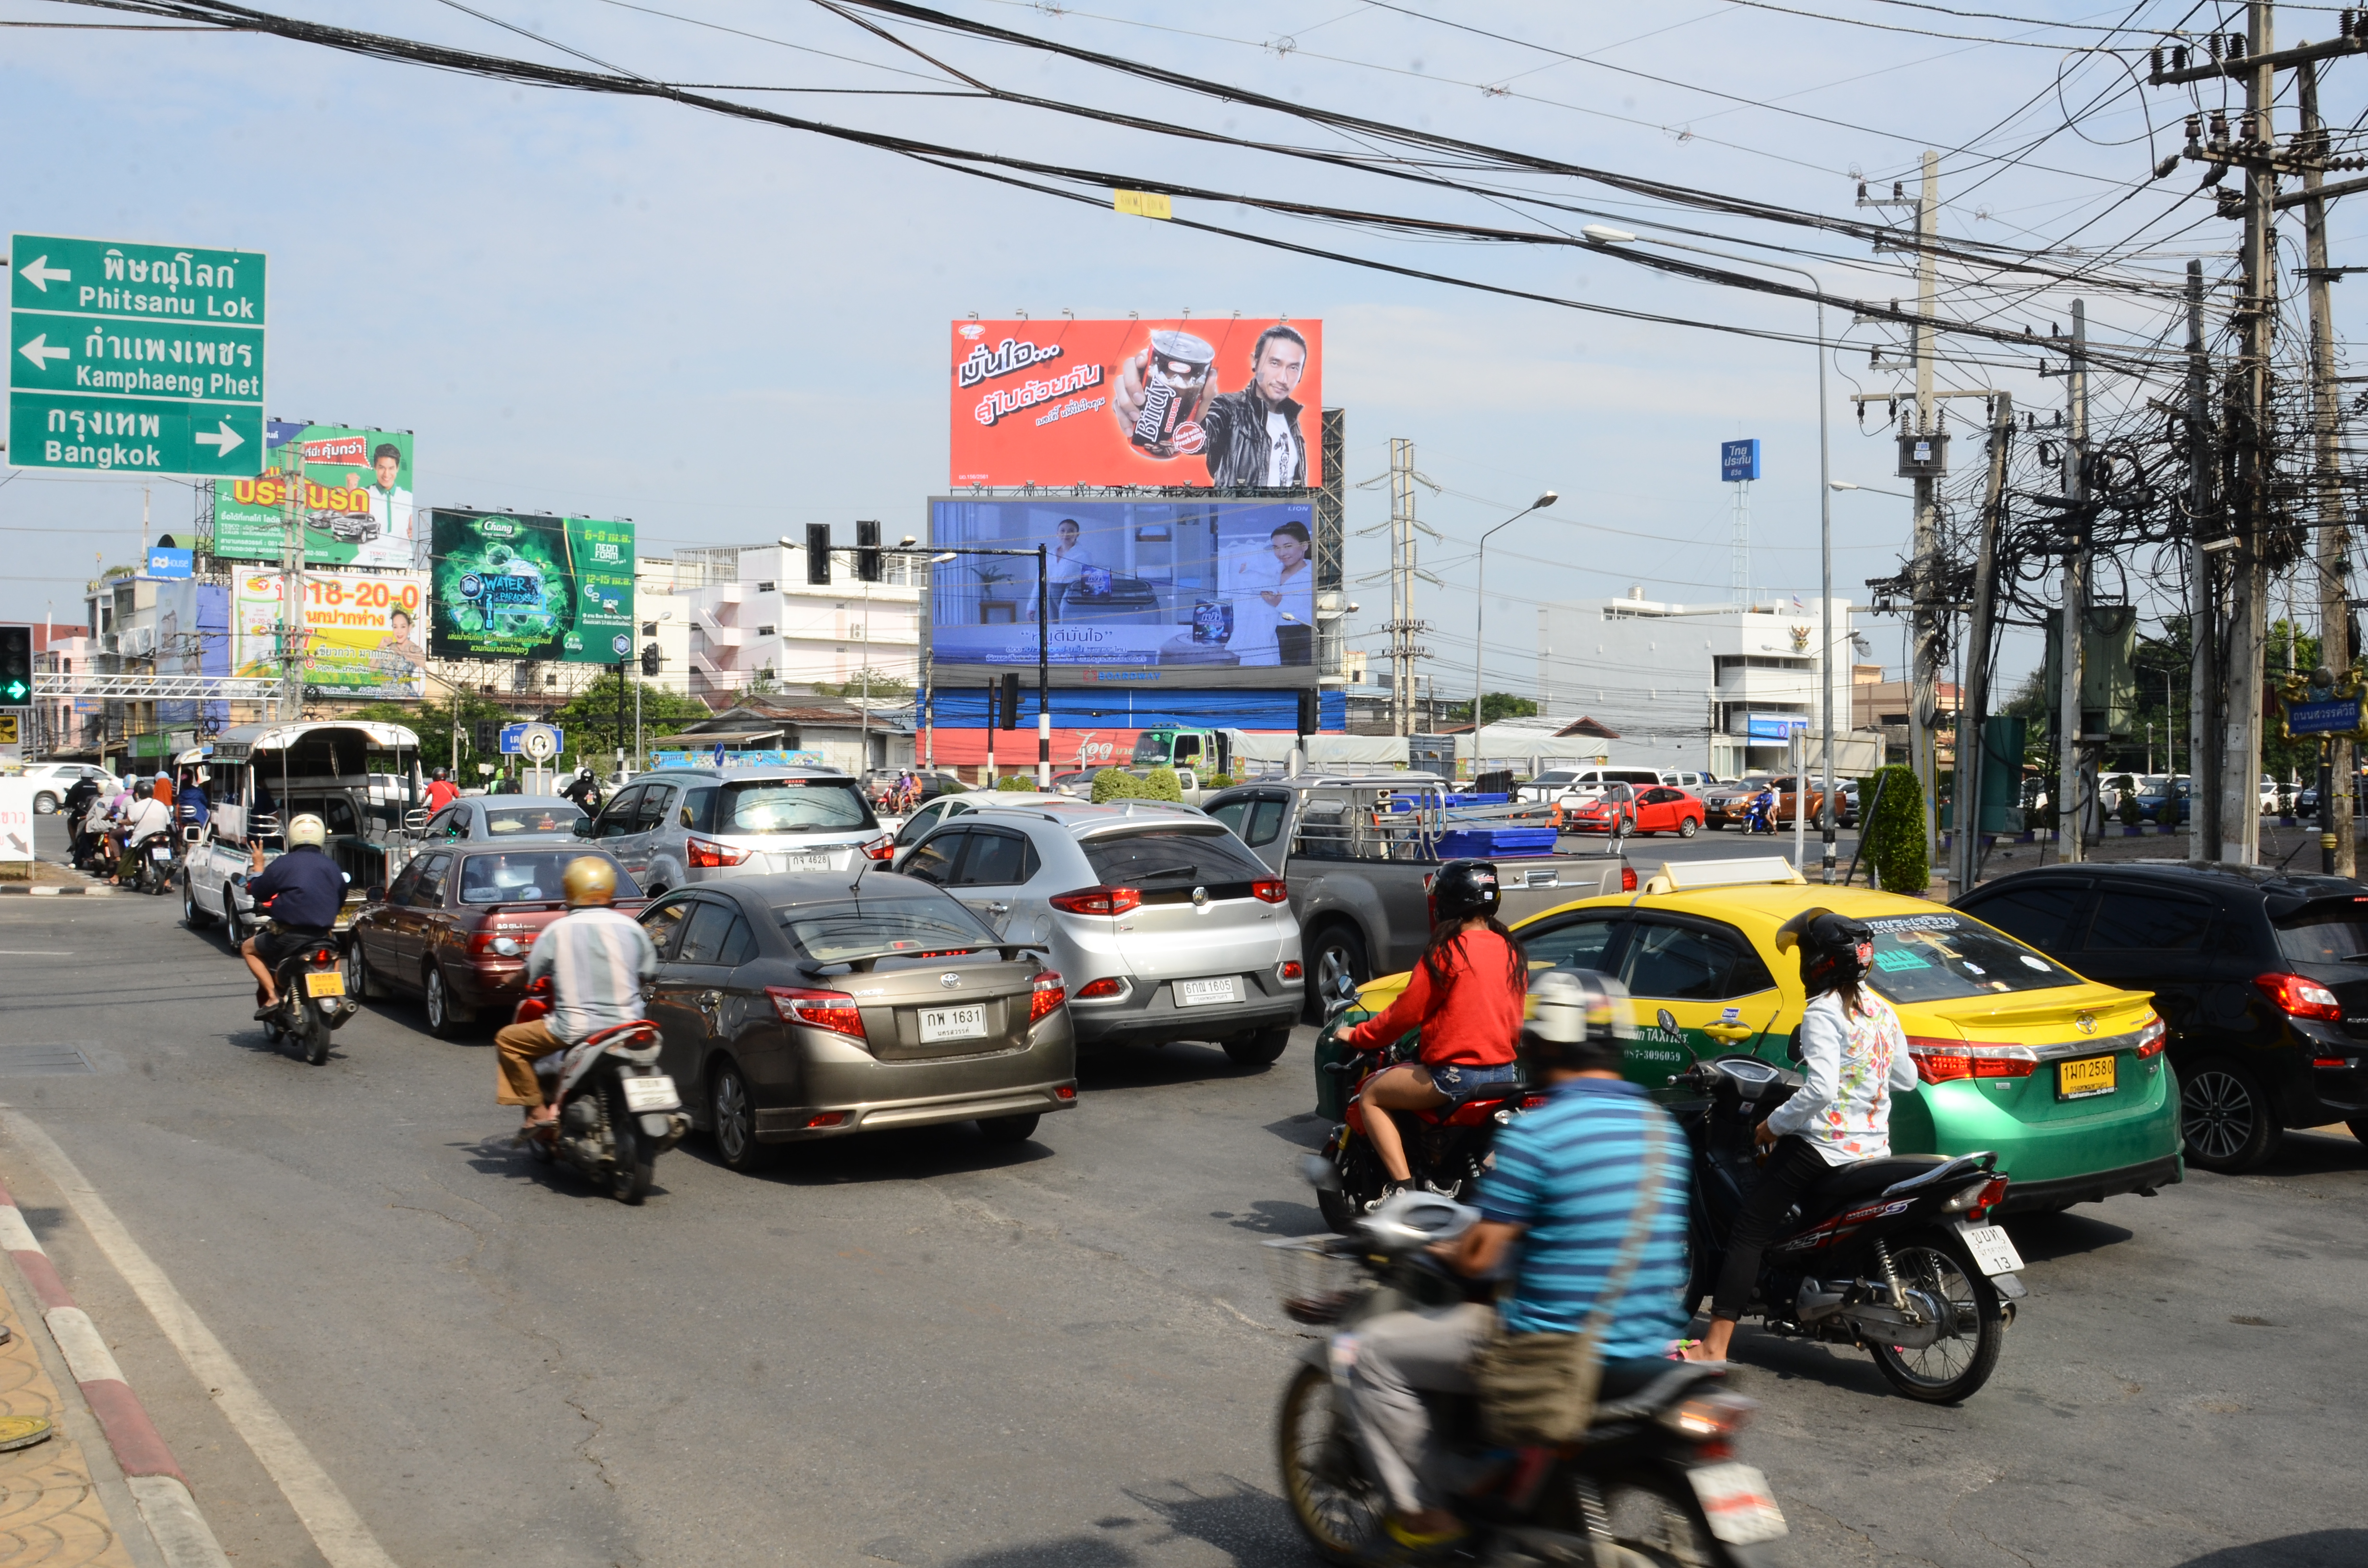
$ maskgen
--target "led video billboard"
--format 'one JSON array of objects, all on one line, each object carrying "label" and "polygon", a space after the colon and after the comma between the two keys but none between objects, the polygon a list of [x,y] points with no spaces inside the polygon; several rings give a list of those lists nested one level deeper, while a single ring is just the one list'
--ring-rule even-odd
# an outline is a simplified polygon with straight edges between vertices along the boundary
[{"label": "led video billboard", "polygon": [[[1046,619],[1051,663],[1092,679],[1269,673],[1278,684],[1311,684],[1315,660],[1312,506],[1308,503],[1247,500],[1089,501],[1052,499],[974,500],[949,497],[931,502],[930,543],[936,549],[985,548],[1047,551]],[[936,665],[1033,666],[1039,647],[1036,561],[1021,556],[962,556],[932,567],[932,656]]]},{"label": "led video billboard", "polygon": [[634,648],[634,525],[544,515],[523,516],[438,509],[432,513],[433,552],[430,651],[435,657],[613,664],[630,657]]}]

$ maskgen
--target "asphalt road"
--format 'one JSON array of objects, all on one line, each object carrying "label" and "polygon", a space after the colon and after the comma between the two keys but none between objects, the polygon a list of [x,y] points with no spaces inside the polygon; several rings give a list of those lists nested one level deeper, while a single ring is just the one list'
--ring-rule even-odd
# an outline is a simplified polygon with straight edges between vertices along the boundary
[{"label": "asphalt road", "polygon": [[[1247,1568],[1307,1562],[1278,1498],[1269,1424],[1301,1334],[1271,1307],[1257,1242],[1320,1228],[1291,1164],[1317,1140],[1304,1032],[1274,1069],[1244,1075],[1201,1046],[1126,1051],[1091,1063],[1079,1106],[1015,1149],[954,1128],[807,1148],[761,1177],[734,1176],[693,1144],[663,1159],[649,1204],[629,1210],[511,1148],[486,1040],[434,1041],[408,1003],[370,1004],[319,1069],[264,1046],[246,981],[215,934],[182,930],[175,900],[0,898],[0,1170],[162,1427],[234,1562],[294,1565],[373,1562],[347,1537],[324,1555],[306,1528],[338,1496],[396,1564],[894,1563],[914,1568]],[[1746,1388],[1767,1405],[1746,1443],[1793,1523],[1788,1563],[2313,1568],[2368,1561],[2356,1471],[2357,1303],[2368,1294],[2368,1153],[2346,1134],[2306,1133],[2269,1170],[2015,1222],[2032,1293],[1994,1382],[1961,1409],[1921,1407],[1890,1394],[1863,1356],[1742,1335]],[[201,1383],[122,1275],[39,1145],[51,1139],[225,1354]],[[259,1402],[284,1426],[264,1460],[233,1424]],[[55,1046],[72,1046],[90,1070],[34,1072]]]}]

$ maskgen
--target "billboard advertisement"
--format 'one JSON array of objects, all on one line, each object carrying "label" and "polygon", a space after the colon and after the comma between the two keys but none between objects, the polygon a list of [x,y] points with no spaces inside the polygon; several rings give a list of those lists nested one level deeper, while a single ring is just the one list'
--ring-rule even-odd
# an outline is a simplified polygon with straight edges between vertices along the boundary
[{"label": "billboard advertisement", "polygon": [[285,528],[291,506],[302,524],[305,564],[403,570],[426,567],[425,549],[413,500],[413,436],[409,434],[272,421],[266,425],[267,467],[256,479],[214,480],[214,551],[219,558],[282,561]]},{"label": "billboard advertisement", "polygon": [[[425,686],[422,614],[427,596],[427,574],[415,573],[307,572],[303,578],[303,684],[309,691],[354,699],[404,699],[423,697]],[[230,660],[235,676],[276,678],[280,673],[284,575],[274,569],[235,572],[230,585]]]},{"label": "billboard advertisement", "polygon": [[958,321],[951,324],[951,484],[996,486],[1073,484],[1297,488],[1320,484],[1321,322],[1288,318],[1260,321]]},{"label": "billboard advertisement", "polygon": [[[1101,501],[1043,499],[986,501],[942,498],[931,502],[931,548],[1047,549],[1047,639],[1053,665],[1089,679],[1269,673],[1279,684],[1312,685],[1315,669],[1314,569],[1310,557],[1313,508],[1309,503],[1241,500]],[[1026,556],[968,556],[932,567],[932,656],[936,665],[1033,666],[1038,657],[1036,562]]]},{"label": "billboard advertisement", "polygon": [[438,509],[432,512],[432,608],[428,643],[435,657],[613,664],[631,656],[634,647],[634,525],[545,515],[514,515]]}]

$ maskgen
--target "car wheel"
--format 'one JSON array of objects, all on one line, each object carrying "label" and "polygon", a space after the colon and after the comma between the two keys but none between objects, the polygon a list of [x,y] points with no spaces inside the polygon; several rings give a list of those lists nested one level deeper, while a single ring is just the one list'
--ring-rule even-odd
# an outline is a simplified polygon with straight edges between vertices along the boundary
[{"label": "car wheel", "polygon": [[51,793],[44,792],[36,796],[33,801],[33,810],[36,814],[55,814],[59,809],[59,797]]},{"label": "car wheel", "polygon": [[1000,1144],[1014,1144],[1028,1141],[1034,1133],[1041,1119],[1038,1113],[980,1119],[977,1123],[981,1135],[988,1142]]},{"label": "car wheel", "polygon": [[2258,1165],[2273,1151],[2280,1132],[2259,1079],[2248,1069],[2226,1058],[2200,1062],[2192,1072],[2182,1074],[2181,1108],[2186,1159],[2201,1167],[2222,1174],[2237,1174]]},{"label": "car wheel", "polygon": [[1291,1031],[1286,1025],[1233,1038],[1222,1043],[1224,1052],[1236,1067],[1250,1070],[1262,1070],[1279,1059],[1288,1046]]},{"label": "car wheel", "polygon": [[745,1081],[735,1064],[727,1061],[718,1064],[712,1074],[710,1091],[712,1137],[719,1157],[728,1169],[749,1175],[761,1165],[768,1151],[756,1138],[753,1104]]},{"label": "car wheel", "polygon": [[2356,1139],[2364,1144],[2368,1144],[2368,1118],[2360,1118],[2352,1119],[2347,1124]]},{"label": "car wheel", "polygon": [[237,907],[233,888],[226,883],[222,888],[222,896],[226,939],[233,950],[240,949],[253,933],[248,928]]},{"label": "car wheel", "polygon": [[203,929],[214,924],[215,917],[206,913],[195,903],[192,881],[186,875],[182,880],[182,914],[185,926],[191,930]]},{"label": "car wheel", "polygon": [[1695,836],[1701,826],[1695,818],[1686,817],[1680,819],[1678,829],[1679,835],[1683,839],[1690,839]]},{"label": "car wheel", "polygon": [[470,1019],[461,1014],[453,1001],[440,968],[432,963],[425,970],[423,993],[428,1032],[437,1039],[450,1040],[459,1039]]},{"label": "car wheel", "polygon": [[1338,975],[1345,972],[1354,983],[1360,986],[1372,977],[1363,942],[1353,927],[1337,923],[1325,926],[1305,948],[1309,983],[1304,1017],[1307,1022],[1322,1022],[1323,999],[1335,992]]}]

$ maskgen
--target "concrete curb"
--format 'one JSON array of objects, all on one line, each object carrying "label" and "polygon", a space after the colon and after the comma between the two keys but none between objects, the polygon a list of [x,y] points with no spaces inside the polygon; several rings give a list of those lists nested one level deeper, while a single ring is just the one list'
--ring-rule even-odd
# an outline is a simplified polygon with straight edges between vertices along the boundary
[{"label": "concrete curb", "polygon": [[95,885],[68,885],[22,886],[12,884],[0,884],[0,896],[13,895],[34,896],[111,896],[115,890],[108,887]]},{"label": "concrete curb", "polygon": [[40,1302],[43,1319],[125,1476],[150,1532],[169,1568],[230,1568],[229,1561],[199,1511],[176,1460],[131,1389],[91,1319],[75,1303],[6,1187],[0,1186],[0,1243]]}]

